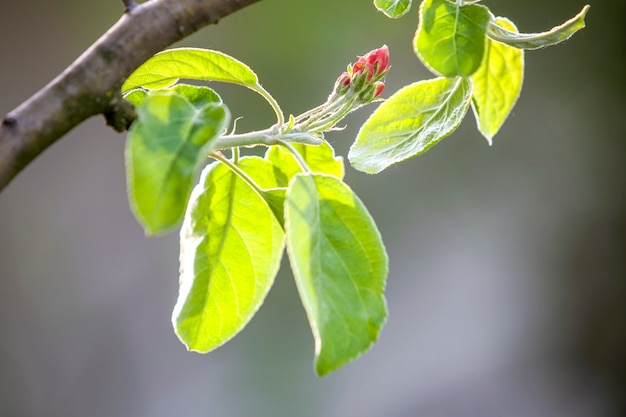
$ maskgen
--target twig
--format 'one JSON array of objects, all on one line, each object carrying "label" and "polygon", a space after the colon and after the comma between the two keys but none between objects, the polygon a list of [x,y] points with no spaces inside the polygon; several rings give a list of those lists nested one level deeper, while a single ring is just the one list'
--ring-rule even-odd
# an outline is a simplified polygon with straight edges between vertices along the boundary
[{"label": "twig", "polygon": [[137,5],[134,0],[122,0],[125,9],[125,13],[131,13],[133,10]]},{"label": "twig", "polygon": [[108,123],[121,130],[132,121],[132,109],[125,105],[119,94],[122,83],[136,68],[157,52],[210,24],[260,0],[152,0],[138,5],[124,0],[126,8],[132,3],[132,13],[125,13],[119,21],[62,73],[29,99],[0,120],[0,191],[25,167],[42,152],[72,129],[91,116],[105,113]]}]

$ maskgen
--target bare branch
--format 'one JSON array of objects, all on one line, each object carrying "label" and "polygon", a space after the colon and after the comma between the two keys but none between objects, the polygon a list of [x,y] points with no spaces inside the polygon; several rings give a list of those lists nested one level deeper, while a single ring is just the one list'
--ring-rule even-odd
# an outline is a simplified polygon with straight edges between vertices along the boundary
[{"label": "bare branch", "polygon": [[122,0],[125,8],[125,13],[131,13],[133,10],[137,5],[134,0]]},{"label": "bare branch", "polygon": [[132,1],[124,1],[126,12],[117,23],[62,73],[29,99],[2,118],[0,125],[0,191],[27,165],[42,152],[73,128],[91,116],[104,113],[108,123],[118,130],[126,128],[134,118],[133,111],[121,98],[119,91],[124,80],[139,66],[157,52],[203,27],[260,0],[153,0],[137,5]]}]

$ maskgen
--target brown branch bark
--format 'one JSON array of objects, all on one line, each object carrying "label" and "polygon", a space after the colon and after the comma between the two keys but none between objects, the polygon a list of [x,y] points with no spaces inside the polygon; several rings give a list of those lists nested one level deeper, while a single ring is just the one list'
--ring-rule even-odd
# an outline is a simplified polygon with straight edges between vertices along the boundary
[{"label": "brown branch bark", "polygon": [[119,21],[63,72],[38,92],[3,118],[0,123],[0,192],[25,167],[42,152],[72,129],[91,116],[103,114],[111,126],[118,130],[126,129],[134,117],[134,108],[120,97],[120,88],[125,79],[139,66],[157,52],[203,27],[260,0],[153,0],[139,5],[124,1],[126,11]]}]

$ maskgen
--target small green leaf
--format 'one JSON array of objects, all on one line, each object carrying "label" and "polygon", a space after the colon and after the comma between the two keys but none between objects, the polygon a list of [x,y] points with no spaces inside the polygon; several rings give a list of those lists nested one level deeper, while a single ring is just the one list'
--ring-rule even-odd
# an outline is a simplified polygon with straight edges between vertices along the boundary
[{"label": "small green leaf", "polygon": [[180,48],[163,51],[157,54],[148,60],[130,75],[122,87],[122,93],[141,86],[146,89],[159,89],[173,85],[180,79],[190,79],[226,82],[251,87],[258,85],[258,79],[255,73],[247,66],[241,62],[221,52],[195,48]]},{"label": "small green leaf", "polygon": [[472,93],[472,85],[469,79],[458,77],[454,78],[440,78],[418,82],[404,87],[380,105],[361,128],[349,152],[348,158],[354,168],[367,173],[375,174],[392,165],[425,152],[457,128],[467,111]]},{"label": "small green leaf", "polygon": [[349,187],[336,177],[323,174],[297,174],[289,185],[285,209],[287,250],[297,287],[311,326],[315,341],[315,368],[318,375],[326,375],[362,354],[376,341],[386,318],[387,313],[384,291],[388,268],[388,259],[379,233],[373,220],[362,203]]},{"label": "small green leaf", "polygon": [[[284,243],[284,234],[280,225],[263,199],[248,185],[223,164],[216,163],[205,168],[199,183],[194,189],[181,231],[181,270],[179,295],[172,317],[175,332],[188,349],[204,353],[216,348],[234,337],[251,319],[263,302],[272,285],[280,264]],[[246,162],[241,167],[245,172],[251,164],[258,169],[257,162]]]},{"label": "small green leaf", "polygon": [[135,107],[139,107],[145,98],[147,97],[148,93],[146,90],[139,88],[131,90],[125,94],[124,95],[124,99],[128,101],[134,105]]},{"label": "small green leaf", "polygon": [[285,121],[282,111],[274,98],[260,85],[256,74],[245,64],[221,52],[196,48],[178,48],[161,52],[152,57],[131,74],[122,87],[122,93],[140,87],[150,90],[159,89],[173,85],[181,79],[189,79],[232,83],[246,87],[261,95],[272,107],[277,116],[278,124],[282,125]]},{"label": "small green leaf", "polygon": [[286,199],[286,188],[274,188],[272,189],[263,190],[262,195],[268,205],[272,211],[278,221],[283,228],[284,226],[284,203]]},{"label": "small green leaf", "polygon": [[138,118],[132,125],[129,131],[126,147],[126,161],[128,194],[131,207],[148,234],[163,232],[177,224],[183,216],[198,165],[207,155],[211,148],[212,144],[228,123],[229,113],[217,95],[210,88],[180,85],[171,89],[155,92],[145,97],[141,105],[137,108]]},{"label": "small green leaf", "polygon": [[405,15],[410,9],[413,0],[375,0],[374,3],[377,9],[382,12],[387,16],[391,18],[399,18]]},{"label": "small green leaf", "polygon": [[[488,39],[482,65],[471,77],[474,85],[472,102],[472,106],[479,130],[491,145],[493,136],[498,132],[514,106],[520,94],[522,88],[524,69],[524,51]],[[496,18],[496,24],[514,33],[518,30],[513,23],[505,18]]]},{"label": "small green leaf", "polygon": [[272,189],[281,187],[285,188],[287,187],[282,185],[280,180],[276,175],[275,167],[272,162],[263,158],[255,156],[249,156],[239,159],[238,166],[262,189]]},{"label": "small green leaf", "polygon": [[257,185],[262,189],[261,195],[275,215],[281,226],[284,226],[284,203],[286,196],[286,187],[288,185],[284,183],[283,175],[270,160],[257,157],[246,157],[241,159],[239,165]]},{"label": "small green leaf", "polygon": [[483,57],[486,33],[490,18],[490,12],[485,6],[474,4],[466,4],[459,6],[447,0],[425,0],[420,7],[420,19],[414,41],[415,52],[422,62],[436,74],[448,77],[461,76],[469,76],[477,70],[481,63]]},{"label": "small green leaf", "polygon": [[585,27],[585,17],[590,7],[587,4],[578,14],[561,25],[557,26],[546,32],[526,34],[513,31],[493,22],[489,26],[488,37],[494,40],[516,48],[532,50],[554,45],[564,41],[568,39],[579,30]]},{"label": "small green leaf", "polygon": [[[328,142],[324,142],[319,145],[292,144],[293,148],[298,151],[312,172],[329,174],[337,177],[343,180],[344,174],[344,169],[343,158],[335,156],[334,150]],[[273,163],[279,179],[279,186],[286,187],[293,176],[297,173],[303,172],[293,155],[286,149],[280,146],[271,146],[264,157]]]}]

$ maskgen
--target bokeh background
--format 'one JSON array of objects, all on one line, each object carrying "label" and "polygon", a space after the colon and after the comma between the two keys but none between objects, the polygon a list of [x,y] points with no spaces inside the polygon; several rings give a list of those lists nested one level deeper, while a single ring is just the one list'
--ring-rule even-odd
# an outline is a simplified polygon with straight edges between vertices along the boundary
[{"label": "bokeh background", "polygon": [[[348,167],[347,180],[368,206],[382,232],[391,258],[387,297],[391,315],[379,341],[366,355],[330,376],[319,380],[313,373],[313,340],[286,261],[262,309],[243,332],[223,347],[205,356],[187,352],[171,330],[170,315],[177,295],[178,245],[176,233],[148,239],[130,212],[126,198],[123,151],[125,136],[108,129],[101,118],[90,119],[44,153],[0,194],[0,416],[73,416],[462,417],[616,417],[626,415],[626,104],[626,1],[592,0],[586,28],[563,45],[526,54],[525,86],[516,108],[490,148],[478,133],[471,114],[454,134],[422,156],[370,177]],[[249,64],[287,112],[297,114],[324,101],[336,78],[355,57],[385,43],[390,47],[392,66],[385,97],[407,83],[431,77],[413,54],[411,41],[417,22],[417,6],[401,20],[392,21],[377,13],[369,0],[266,0],[251,6],[178,44],[219,49]],[[0,0],[0,113],[4,115],[55,76],[118,19],[122,9],[120,0]],[[497,14],[510,17],[525,32],[545,30],[576,14],[585,2],[568,0],[484,1]],[[266,127],[273,119],[271,109],[250,91],[227,86],[216,86],[235,116],[243,116],[239,129]],[[346,129],[327,137],[343,156],[373,106],[349,116]]]}]

